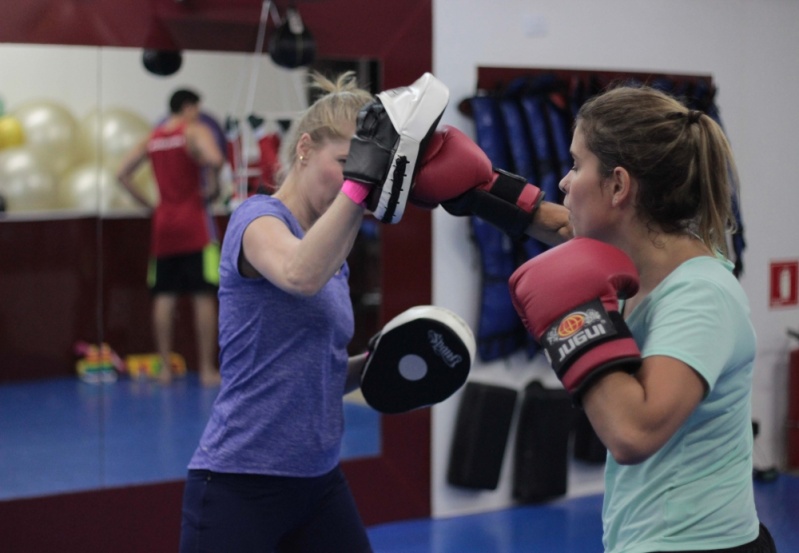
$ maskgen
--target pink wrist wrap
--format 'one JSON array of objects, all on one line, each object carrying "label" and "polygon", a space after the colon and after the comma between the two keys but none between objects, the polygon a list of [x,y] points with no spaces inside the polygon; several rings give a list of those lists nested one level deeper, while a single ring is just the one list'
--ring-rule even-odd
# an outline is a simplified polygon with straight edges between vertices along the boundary
[{"label": "pink wrist wrap", "polygon": [[365,201],[371,189],[369,185],[347,179],[344,181],[341,192],[350,198],[355,203],[365,208]]}]

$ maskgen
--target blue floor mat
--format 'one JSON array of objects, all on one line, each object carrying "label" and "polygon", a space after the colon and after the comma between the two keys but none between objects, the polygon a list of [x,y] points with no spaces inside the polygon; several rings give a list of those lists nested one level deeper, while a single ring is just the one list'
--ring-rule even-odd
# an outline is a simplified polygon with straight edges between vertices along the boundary
[{"label": "blue floor mat", "polygon": [[[602,553],[601,494],[560,500],[538,505],[527,505],[486,513],[448,518],[414,520],[373,526],[368,531],[375,553]],[[772,482],[755,482],[755,498],[760,520],[770,529],[780,553],[799,553],[799,477],[783,474]]]},{"label": "blue floor mat", "polygon": [[[111,384],[95,385],[85,383],[76,378],[63,378],[0,385],[0,500],[40,496],[102,488],[185,479],[187,465],[207,421],[217,390],[202,387],[195,373],[190,372],[186,378],[176,380],[167,387],[150,380],[123,379]],[[344,459],[375,455],[380,451],[380,415],[368,407],[347,401],[345,405],[345,432],[341,455]]]}]

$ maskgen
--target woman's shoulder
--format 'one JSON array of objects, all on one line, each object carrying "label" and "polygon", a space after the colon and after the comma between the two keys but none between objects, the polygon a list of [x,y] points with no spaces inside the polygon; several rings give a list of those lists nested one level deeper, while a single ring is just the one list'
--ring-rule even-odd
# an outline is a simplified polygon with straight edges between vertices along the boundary
[{"label": "woman's shoulder", "polygon": [[675,276],[674,280],[680,280],[692,282],[701,281],[720,284],[738,283],[733,271],[734,264],[723,256],[719,255],[714,256],[708,255],[704,255],[691,258],[681,263],[673,272],[671,276]]},{"label": "woman's shoulder", "polygon": [[680,264],[661,284],[658,296],[662,299],[667,296],[670,302],[682,301],[684,303],[707,307],[708,304],[725,304],[732,298],[745,306],[748,302],[743,289],[733,273],[733,264],[722,256],[699,256],[687,260]]},{"label": "woman's shoulder", "polygon": [[248,198],[232,211],[231,219],[238,219],[255,217],[263,215],[270,215],[285,216],[290,213],[283,203],[269,195],[257,194]]},{"label": "woman's shoulder", "polygon": [[233,211],[229,224],[231,228],[240,228],[242,233],[255,219],[263,217],[273,217],[283,222],[294,235],[302,236],[302,230],[297,220],[288,208],[278,199],[268,195],[259,194],[250,197],[246,200]]}]

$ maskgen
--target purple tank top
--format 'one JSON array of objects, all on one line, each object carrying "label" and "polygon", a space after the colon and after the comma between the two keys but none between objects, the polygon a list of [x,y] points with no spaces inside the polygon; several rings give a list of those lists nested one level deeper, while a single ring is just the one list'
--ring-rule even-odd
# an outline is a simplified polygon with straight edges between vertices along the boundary
[{"label": "purple tank top", "polygon": [[244,231],[255,218],[273,216],[284,222],[295,236],[302,237],[304,232],[290,212],[278,199],[259,194],[248,199],[232,213],[223,242],[220,269],[219,306],[219,330],[221,386],[204,433],[189,465],[190,469],[207,469],[220,472],[309,477],[321,475],[333,469],[338,462],[343,431],[343,401],[348,359],[347,346],[354,333],[354,321],[348,282],[349,270],[347,264],[313,297],[290,295],[263,278],[253,279],[243,277],[237,269]]}]

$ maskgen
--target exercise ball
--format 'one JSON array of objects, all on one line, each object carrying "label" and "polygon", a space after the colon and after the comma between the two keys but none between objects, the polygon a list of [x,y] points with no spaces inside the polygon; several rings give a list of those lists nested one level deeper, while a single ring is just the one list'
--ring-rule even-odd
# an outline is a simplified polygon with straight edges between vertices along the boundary
[{"label": "exercise ball", "polygon": [[[150,203],[154,207],[159,201],[159,193],[150,162],[148,160],[134,172],[132,180],[134,186]],[[114,197],[112,203],[112,208],[120,210],[139,210],[143,208],[124,188],[121,184],[118,184],[121,193]]]},{"label": "exercise ball", "polygon": [[114,173],[107,167],[94,161],[89,161],[78,164],[64,174],[58,183],[58,203],[60,207],[68,209],[76,209],[97,212],[107,212],[111,207],[114,195],[118,193],[115,187],[122,188],[122,184],[117,184]]},{"label": "exercise ball", "polygon": [[27,145],[35,152],[51,171],[54,175],[61,175],[76,161],[78,129],[77,121],[66,107],[53,101],[41,100],[23,103],[9,113],[19,121],[23,129]]},{"label": "exercise ball", "polygon": [[150,134],[152,126],[146,119],[130,110],[122,108],[109,108],[103,110],[95,109],[82,119],[79,126],[79,145],[80,159],[87,161],[99,161],[112,168],[116,168],[128,152],[136,146]]},{"label": "exercise ball", "polygon": [[29,146],[21,146],[0,151],[0,195],[5,199],[7,212],[18,212],[46,210],[57,208],[56,185],[56,178],[46,164],[42,163],[37,154]]},{"label": "exercise ball", "polygon": [[214,116],[206,112],[201,112],[199,118],[204,123],[210,128],[214,136],[215,141],[220,150],[225,158],[227,155],[227,139],[222,126]]},{"label": "exercise ball", "polygon": [[[115,211],[124,210],[135,210],[143,208],[132,197],[116,177],[116,171],[111,167],[96,161],[87,161],[79,164],[67,172],[60,180],[58,184],[58,205],[63,208],[85,210],[104,214]],[[150,202],[154,206],[159,198],[148,162],[134,173],[133,181],[134,185]]]},{"label": "exercise ball", "polygon": [[25,135],[21,124],[18,119],[10,115],[0,116],[0,149],[3,149],[22,145],[25,141]]}]

